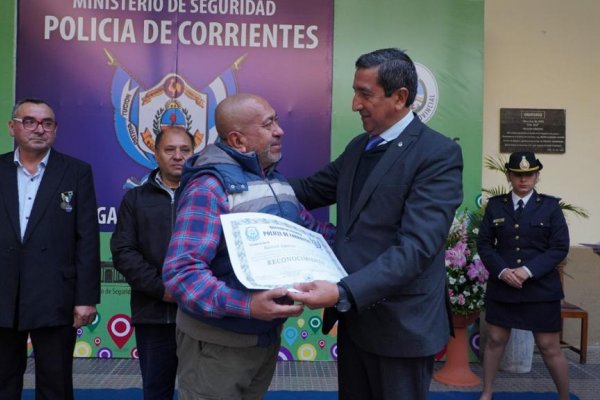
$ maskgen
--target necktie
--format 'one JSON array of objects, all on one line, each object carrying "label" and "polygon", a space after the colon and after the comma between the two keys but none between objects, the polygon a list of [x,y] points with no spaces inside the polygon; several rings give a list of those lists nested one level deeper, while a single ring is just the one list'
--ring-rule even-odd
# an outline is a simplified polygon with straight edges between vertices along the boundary
[{"label": "necktie", "polygon": [[520,199],[517,203],[516,216],[519,217],[520,217],[523,211],[524,205],[524,203],[522,199]]},{"label": "necktie", "polygon": [[379,144],[385,140],[379,136],[371,136],[365,148],[365,151],[368,151],[374,148]]}]

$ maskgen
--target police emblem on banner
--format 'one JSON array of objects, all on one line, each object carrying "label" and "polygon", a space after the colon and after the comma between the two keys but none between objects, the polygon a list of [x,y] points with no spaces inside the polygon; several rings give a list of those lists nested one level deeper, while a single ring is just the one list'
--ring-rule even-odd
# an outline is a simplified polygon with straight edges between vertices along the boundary
[{"label": "police emblem on banner", "polygon": [[[194,138],[195,149],[200,149],[209,143],[213,142],[215,138],[209,138],[206,131],[207,127],[207,95],[194,89],[180,76],[176,74],[168,74],[156,86],[145,91],[140,91],[137,99],[139,114],[136,125],[132,120],[132,109],[124,107],[125,103],[131,101],[132,93],[126,93],[121,100],[121,115],[132,128],[128,129],[129,137],[134,143],[139,155],[147,159],[150,154],[153,158],[155,138],[158,133],[167,127],[175,126],[183,128]],[[135,131],[135,135],[130,134]]]},{"label": "police emblem on banner", "polygon": [[412,106],[413,111],[418,115],[421,121],[425,123],[431,119],[436,111],[439,100],[438,86],[434,75],[427,67],[422,64],[415,62],[415,65],[418,77],[418,87],[416,96]]},{"label": "police emblem on banner", "polygon": [[[209,144],[214,142],[218,136],[215,128],[214,111],[218,103],[228,96],[236,94],[237,86],[234,74],[239,68],[245,56],[241,57],[207,86],[200,90],[196,89],[181,74],[169,73],[151,88],[145,89],[124,69],[112,54],[105,50],[110,66],[115,67],[111,91],[111,97],[114,110],[115,129],[118,142],[128,156],[141,165],[149,169],[157,168],[154,148],[156,135],[168,126],[182,127],[194,138],[195,152],[199,152]],[[140,180],[133,178],[128,179],[124,186],[129,187],[137,186],[145,181],[145,177]]]}]

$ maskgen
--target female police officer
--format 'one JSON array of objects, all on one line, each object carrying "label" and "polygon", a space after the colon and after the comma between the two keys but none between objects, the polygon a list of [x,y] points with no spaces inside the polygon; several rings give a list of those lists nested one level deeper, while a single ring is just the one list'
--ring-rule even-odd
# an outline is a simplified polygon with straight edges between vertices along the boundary
[{"label": "female police officer", "polygon": [[563,297],[558,265],[567,255],[569,248],[569,235],[567,225],[557,198],[539,193],[534,189],[543,166],[532,152],[514,152],[508,160],[506,176],[513,189],[510,193],[489,198],[477,240],[478,251],[483,262],[490,273],[486,295],[486,318],[488,333],[484,356],[484,385],[480,400],[491,400],[493,381],[512,328],[533,331],[536,343],[557,388],[560,400],[568,400],[569,394],[568,364],[560,346],[559,333],[561,329],[560,302]]}]

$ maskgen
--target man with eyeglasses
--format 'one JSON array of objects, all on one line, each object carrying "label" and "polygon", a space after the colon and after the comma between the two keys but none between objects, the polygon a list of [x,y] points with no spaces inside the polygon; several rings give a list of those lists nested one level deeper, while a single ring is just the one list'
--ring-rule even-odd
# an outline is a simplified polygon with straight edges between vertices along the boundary
[{"label": "man with eyeglasses", "polygon": [[36,399],[73,399],[72,361],[77,329],[93,322],[96,317],[96,305],[100,300],[100,266],[97,209],[91,167],[86,163],[58,152],[51,147],[56,137],[57,124],[53,110],[46,102],[38,99],[25,99],[15,103],[8,129],[16,144],[15,150],[0,156],[0,266],[0,399],[20,400],[27,361],[27,341],[30,336],[35,359],[36,383]]}]

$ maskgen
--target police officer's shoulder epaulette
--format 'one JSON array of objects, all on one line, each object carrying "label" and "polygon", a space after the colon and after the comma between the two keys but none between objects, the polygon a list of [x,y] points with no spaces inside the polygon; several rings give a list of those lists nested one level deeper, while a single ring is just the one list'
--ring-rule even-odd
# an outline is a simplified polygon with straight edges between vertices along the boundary
[{"label": "police officer's shoulder epaulette", "polygon": [[542,193],[538,193],[538,197],[541,198],[546,198],[552,200],[558,201],[558,203],[561,199],[562,198],[551,195]]},{"label": "police officer's shoulder epaulette", "polygon": [[503,201],[505,202],[509,200],[510,198],[510,196],[506,194],[498,194],[500,195],[495,195],[490,197],[488,200],[489,201],[495,201],[493,202],[499,201]]}]

